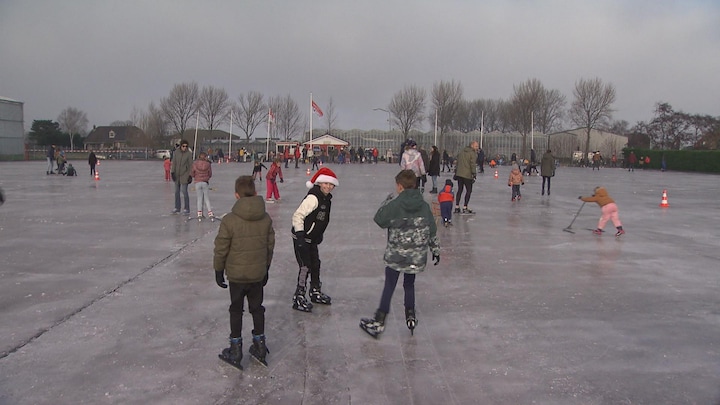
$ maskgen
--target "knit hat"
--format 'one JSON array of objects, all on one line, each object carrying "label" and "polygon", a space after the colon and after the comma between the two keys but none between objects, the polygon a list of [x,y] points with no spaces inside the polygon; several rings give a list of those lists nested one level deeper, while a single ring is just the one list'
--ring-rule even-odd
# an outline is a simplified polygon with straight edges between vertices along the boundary
[{"label": "knit hat", "polygon": [[307,181],[306,184],[307,188],[312,188],[314,184],[325,183],[330,183],[336,186],[340,186],[337,177],[333,171],[326,167],[322,167],[314,174],[310,181]]},{"label": "knit hat", "polygon": [[454,184],[452,180],[450,179],[446,179],[445,185],[448,185],[453,186]]}]

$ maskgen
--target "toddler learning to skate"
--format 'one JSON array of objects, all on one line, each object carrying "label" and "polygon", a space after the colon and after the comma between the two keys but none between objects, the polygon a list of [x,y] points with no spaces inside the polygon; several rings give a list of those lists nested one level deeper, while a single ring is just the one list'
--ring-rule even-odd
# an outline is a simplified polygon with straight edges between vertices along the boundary
[{"label": "toddler learning to skate", "polygon": [[438,201],[440,205],[440,210],[443,221],[444,227],[452,226],[452,214],[454,198],[454,193],[453,188],[454,184],[451,179],[447,179],[444,186],[438,194]]},{"label": "toddler learning to skate", "polygon": [[512,187],[512,192],[511,201],[521,200],[520,186],[524,184],[524,179],[521,171],[516,163],[513,163],[511,172],[510,173],[508,181],[508,186]]},{"label": "toddler learning to skate", "polygon": [[592,232],[597,235],[602,235],[604,226],[605,226],[608,220],[611,220],[617,231],[615,236],[618,237],[626,233],[619,218],[617,205],[609,195],[607,191],[604,187],[595,187],[593,196],[587,197],[579,196],[578,198],[585,202],[596,202],[601,208],[602,215],[598,222],[597,228]]}]

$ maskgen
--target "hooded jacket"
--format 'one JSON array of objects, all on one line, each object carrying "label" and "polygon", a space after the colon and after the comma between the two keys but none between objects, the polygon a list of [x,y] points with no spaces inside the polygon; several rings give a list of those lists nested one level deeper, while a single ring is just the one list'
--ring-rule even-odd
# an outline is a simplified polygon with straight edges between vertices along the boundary
[{"label": "hooded jacket", "polygon": [[383,259],[386,266],[400,272],[414,274],[424,271],[427,263],[427,253],[428,247],[433,254],[439,255],[440,251],[436,225],[432,212],[419,190],[415,189],[405,189],[395,199],[389,200],[381,206],[375,214],[374,220],[382,229],[388,229],[387,243]]},{"label": "hooded jacket", "polygon": [[411,170],[415,173],[416,177],[420,177],[426,174],[425,165],[421,155],[417,150],[413,148],[409,148],[404,152],[402,156],[401,165],[402,169],[407,170]]},{"label": "hooded jacket", "polygon": [[513,164],[512,169],[510,173],[508,181],[508,185],[512,186],[513,185],[519,185],[523,184],[524,179],[522,174],[519,168],[516,164]]},{"label": "hooded jacket", "polygon": [[601,207],[614,202],[614,201],[609,195],[605,188],[601,187],[596,187],[593,196],[587,197],[581,197],[581,200],[585,202],[595,202]]},{"label": "hooded jacket", "polygon": [[215,271],[224,271],[229,281],[235,283],[253,283],[262,281],[267,273],[272,260],[275,242],[275,235],[271,219],[265,210],[265,204],[261,196],[252,196],[237,199],[230,213],[223,217],[215,242],[213,265]]},{"label": "hooded jacket", "polygon": [[457,159],[457,164],[456,175],[463,178],[468,179],[474,179],[476,175],[477,168],[476,166],[477,154],[473,148],[468,146],[459,152]]}]

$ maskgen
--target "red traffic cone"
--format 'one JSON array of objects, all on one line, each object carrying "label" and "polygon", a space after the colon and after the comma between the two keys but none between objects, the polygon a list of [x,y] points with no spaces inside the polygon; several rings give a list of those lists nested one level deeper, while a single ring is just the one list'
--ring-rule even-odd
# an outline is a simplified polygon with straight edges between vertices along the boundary
[{"label": "red traffic cone", "polygon": [[664,208],[670,207],[669,206],[667,195],[667,191],[665,188],[662,193],[662,197],[661,202],[659,205],[659,207]]},{"label": "red traffic cone", "polygon": [[94,180],[100,180],[99,173],[100,172],[96,170],[95,173]]},{"label": "red traffic cone", "polygon": [[494,174],[494,178],[497,179],[498,179],[498,170],[495,170]]},{"label": "red traffic cone", "polygon": [[309,176],[311,175],[311,170],[309,167],[306,171],[306,175]]}]

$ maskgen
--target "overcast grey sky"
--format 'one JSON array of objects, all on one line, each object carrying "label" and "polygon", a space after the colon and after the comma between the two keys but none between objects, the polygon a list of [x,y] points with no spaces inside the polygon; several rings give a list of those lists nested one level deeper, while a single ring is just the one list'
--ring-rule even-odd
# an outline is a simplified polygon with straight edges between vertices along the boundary
[{"label": "overcast grey sky", "polygon": [[[203,0],[0,0],[0,96],[24,102],[26,129],[37,119],[56,119],[63,108],[74,107],[86,112],[91,126],[129,119],[133,106],[144,110],[150,101],[160,102],[176,83],[192,82],[224,88],[233,100],[246,91],[259,91],[266,96],[291,95],[307,112],[310,92],[322,109],[332,96],[337,115],[335,128],[387,129],[387,115],[372,108],[386,108],[393,94],[410,84],[430,90],[434,82],[453,79],[462,83],[466,99],[510,98],[514,86],[535,77],[548,89],[557,89],[571,101],[575,81],[597,77],[617,88],[614,119],[634,123],[652,119],[655,102],[663,101],[686,113],[720,115],[720,3],[716,0],[647,1],[643,0],[491,1],[459,0],[435,1],[351,0]],[[323,119],[313,119],[315,129],[328,126]]]}]

